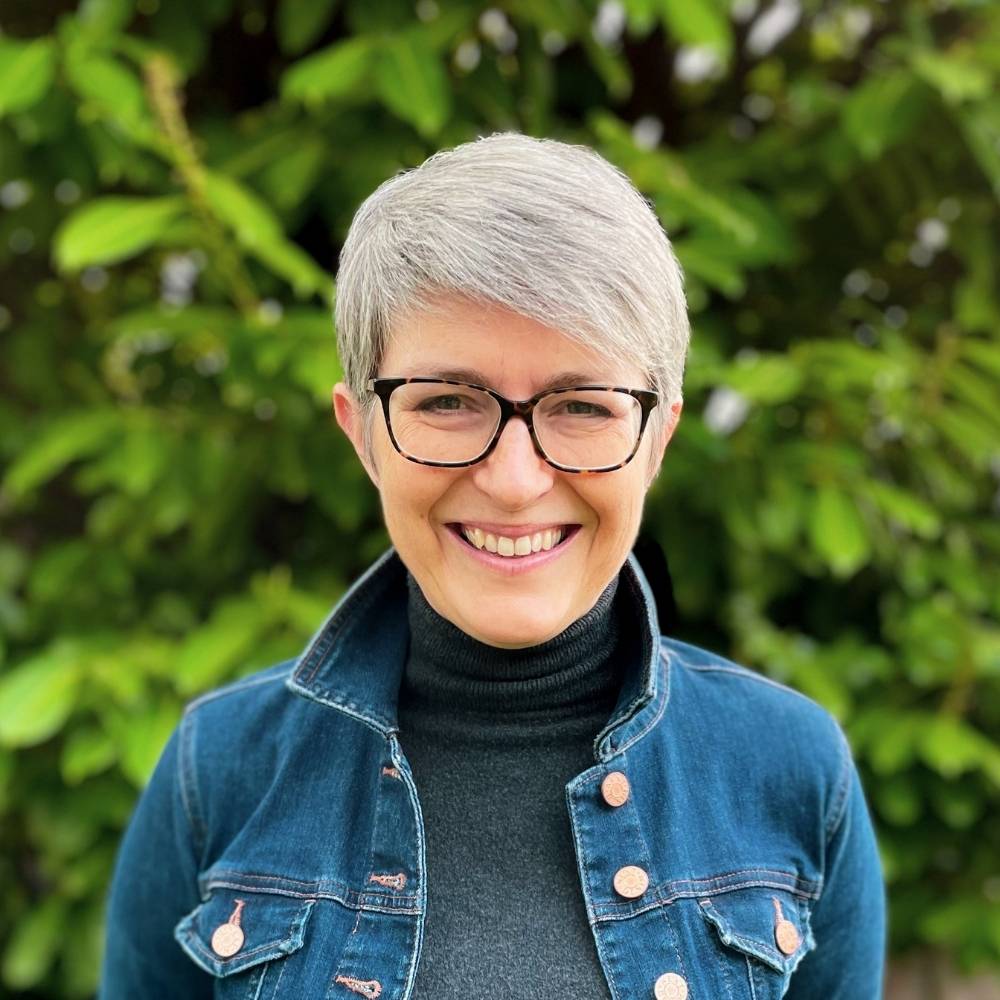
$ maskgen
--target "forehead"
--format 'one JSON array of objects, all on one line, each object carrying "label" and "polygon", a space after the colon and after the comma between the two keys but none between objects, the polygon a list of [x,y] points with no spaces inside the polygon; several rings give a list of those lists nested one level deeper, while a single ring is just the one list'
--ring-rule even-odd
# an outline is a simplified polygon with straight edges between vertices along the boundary
[{"label": "forehead", "polygon": [[484,383],[501,391],[529,395],[556,384],[588,382],[642,387],[647,382],[639,365],[623,365],[596,348],[579,342],[559,330],[497,304],[473,302],[458,298],[439,299],[432,308],[409,312],[395,322],[379,369],[382,376],[434,376]]}]

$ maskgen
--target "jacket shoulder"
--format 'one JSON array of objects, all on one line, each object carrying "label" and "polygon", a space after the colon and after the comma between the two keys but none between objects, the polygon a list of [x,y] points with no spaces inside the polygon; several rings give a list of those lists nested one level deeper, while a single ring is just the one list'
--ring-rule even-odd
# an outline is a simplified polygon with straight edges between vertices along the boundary
[{"label": "jacket shoulder", "polygon": [[854,763],[844,731],[831,712],[807,695],[710,650],[667,636],[661,637],[661,649],[668,659],[670,671],[670,705],[680,726],[690,730],[690,737],[706,743],[746,774],[751,768],[764,780],[780,774],[783,787],[796,796],[807,788],[818,795],[823,805],[827,837],[831,835],[842,815]]},{"label": "jacket shoulder", "polygon": [[697,690],[702,698],[716,698],[734,708],[733,699],[739,699],[739,703],[747,708],[752,706],[779,713],[787,720],[797,717],[812,723],[821,722],[838,729],[836,721],[827,709],[803,693],[710,650],[671,637],[661,636],[661,647],[669,657],[671,666],[685,674],[685,680]]},{"label": "jacket shoulder", "polygon": [[273,712],[281,702],[290,701],[292,697],[285,684],[294,668],[297,659],[291,658],[250,673],[236,680],[203,693],[187,703],[183,712],[186,718],[211,718],[215,720],[230,718],[245,725],[261,712]]}]

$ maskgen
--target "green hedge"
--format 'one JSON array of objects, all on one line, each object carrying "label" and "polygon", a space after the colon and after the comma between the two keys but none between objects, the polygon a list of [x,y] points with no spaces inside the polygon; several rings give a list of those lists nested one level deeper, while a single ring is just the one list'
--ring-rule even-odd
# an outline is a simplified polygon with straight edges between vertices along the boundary
[{"label": "green hedge", "polygon": [[1000,7],[969,2],[807,3],[766,7],[720,0],[512,0],[499,9],[448,0],[282,0],[269,6],[250,0],[88,0],[70,14],[11,4],[0,37],[0,839],[0,992],[57,998],[88,997],[95,987],[104,894],[121,828],[184,702],[199,691],[296,653],[349,581],[387,544],[374,493],[332,419],[328,393],[339,376],[330,311],[337,249],[360,199],[397,170],[478,134],[511,129],[591,144],[629,173],[660,215],[685,269],[694,329],[684,415],[648,504],[647,524],[669,554],[680,612],[678,634],[753,666],[825,703],[847,727],[876,817],[890,891],[893,950],[944,948],[963,966],[1000,964],[1000,521],[1000,313],[997,288],[1000,179]]}]

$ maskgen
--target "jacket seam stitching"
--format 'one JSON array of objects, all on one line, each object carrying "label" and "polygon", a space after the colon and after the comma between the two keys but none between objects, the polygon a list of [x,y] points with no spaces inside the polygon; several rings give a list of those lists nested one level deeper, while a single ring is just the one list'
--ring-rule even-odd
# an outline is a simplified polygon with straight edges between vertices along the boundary
[{"label": "jacket seam stitching", "polygon": [[195,698],[186,705],[184,713],[192,713],[204,704],[214,700],[226,697],[260,685],[283,681],[289,672],[286,668],[285,672],[263,677],[251,677],[230,684],[220,689],[209,691]]},{"label": "jacket seam stitching", "polygon": [[768,686],[784,692],[792,694],[812,705],[818,704],[814,700],[796,689],[750,669],[745,667],[720,665],[708,663],[696,663],[684,659],[684,664],[690,669],[702,672],[713,672],[726,673]]},{"label": "jacket seam stitching", "polygon": [[193,762],[194,720],[192,715],[185,713],[182,717],[180,728],[180,737],[177,764],[180,796],[187,821],[192,842],[200,859],[204,851],[206,836],[206,830],[202,815]]},{"label": "jacket seam stitching", "polygon": [[842,729],[837,725],[841,755],[840,768],[834,799],[831,808],[831,815],[826,824],[826,847],[828,850],[832,840],[839,828],[846,813],[846,807],[850,782],[850,770],[852,759],[849,746]]}]

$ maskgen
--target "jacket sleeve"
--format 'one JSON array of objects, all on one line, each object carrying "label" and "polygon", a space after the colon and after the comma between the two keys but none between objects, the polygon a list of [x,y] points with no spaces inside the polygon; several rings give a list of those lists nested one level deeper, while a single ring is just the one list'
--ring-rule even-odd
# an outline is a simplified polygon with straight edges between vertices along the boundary
[{"label": "jacket sleeve", "polygon": [[842,735],[845,758],[844,790],[837,798],[843,805],[828,837],[823,891],[812,912],[811,925],[817,946],[805,956],[792,976],[786,1000],[849,1000],[878,1000],[882,997],[886,939],[886,898],[880,859],[873,826],[857,771]]},{"label": "jacket sleeve", "polygon": [[119,848],[107,902],[106,938],[98,1000],[177,1000],[206,1000],[213,995],[212,978],[190,960],[172,935],[176,923],[200,903],[197,888],[198,867],[194,836],[198,813],[193,801],[193,788],[183,775],[182,744],[190,719],[187,715],[168,740],[147,787],[139,798]]}]

